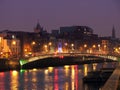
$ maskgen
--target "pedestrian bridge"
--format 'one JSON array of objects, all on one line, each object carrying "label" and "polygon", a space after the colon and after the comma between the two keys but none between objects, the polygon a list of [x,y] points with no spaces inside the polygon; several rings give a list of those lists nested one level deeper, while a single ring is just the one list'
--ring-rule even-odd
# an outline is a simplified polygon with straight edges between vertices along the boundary
[{"label": "pedestrian bridge", "polygon": [[[55,63],[56,65],[56,60],[58,59],[53,60],[52,58],[52,62],[51,62],[50,58],[58,57],[62,58],[66,56],[69,56],[71,60],[71,57],[72,57],[74,58],[79,56],[82,57],[79,61],[81,64],[80,60],[81,60],[83,64],[84,60],[86,64],[86,62],[88,63],[90,61],[97,61],[102,60],[103,62],[107,60],[118,61],[120,61],[120,58],[116,56],[110,55],[103,55],[89,54],[73,53],[62,53],[58,54],[43,54],[33,57],[27,58],[29,59],[23,59],[25,60],[21,59],[20,61],[21,67],[25,67],[23,66],[27,67],[25,66],[32,67],[27,69],[35,68],[33,67],[41,64],[40,60],[41,61],[46,60],[46,62],[49,62],[49,65],[52,63]],[[119,73],[120,69],[120,63],[119,66],[115,69],[113,73],[102,88],[101,90],[115,90],[117,89],[120,76],[120,71]],[[58,65],[64,62],[66,63],[64,59],[63,61],[61,58],[61,60],[57,62],[57,66]],[[68,61],[67,61],[68,59],[65,60],[68,62],[75,63],[70,61],[70,60]],[[47,65],[45,63],[44,65],[42,61],[42,63],[43,65],[41,66]],[[79,64],[78,61],[77,64]],[[47,59],[48,57],[49,59]],[[90,58],[87,58],[88,57]],[[36,62],[37,61],[39,62]]]},{"label": "pedestrian bridge", "polygon": [[[110,59],[110,60],[118,61],[119,59],[118,57],[115,56],[112,56],[112,55],[96,55],[96,54],[82,54],[82,53],[59,53],[59,54],[40,54],[40,55],[34,57],[31,57],[26,59],[22,59],[20,60],[20,64],[21,66],[34,61],[33,62],[37,60],[40,60],[40,59],[50,58],[50,57],[61,57],[61,58],[65,56],[74,56],[75,58],[76,56],[81,56],[84,61],[85,58],[84,58],[85,56],[94,56],[99,58]],[[91,59],[92,61],[94,58]],[[90,59],[90,58],[89,58]]]}]

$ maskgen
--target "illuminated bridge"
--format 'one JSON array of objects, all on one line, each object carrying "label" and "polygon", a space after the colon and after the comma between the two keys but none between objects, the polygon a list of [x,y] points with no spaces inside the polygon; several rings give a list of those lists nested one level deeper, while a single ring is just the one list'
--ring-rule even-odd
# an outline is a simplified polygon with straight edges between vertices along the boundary
[{"label": "illuminated bridge", "polygon": [[[110,55],[101,55],[89,54],[73,53],[63,53],[59,54],[44,54],[34,57],[29,58],[25,60],[20,60],[21,68],[26,69],[41,68],[52,66],[60,66],[64,65],[79,64],[86,64],[93,63],[106,62],[106,61],[108,62],[113,61],[111,62],[116,61],[120,61],[120,57],[118,57]],[[120,63],[117,68],[114,70],[112,74],[106,82],[104,86],[103,85],[102,90],[117,90],[118,85],[120,76]]]},{"label": "illuminated bridge", "polygon": [[20,60],[20,64],[22,68],[30,69],[35,68],[39,68],[39,66],[41,67],[56,66],[64,65],[69,64],[67,65],[74,64],[80,64],[95,63],[109,61],[118,61],[119,59],[118,57],[112,56],[101,55],[89,54],[73,53],[61,53],[59,54],[42,54],[38,56],[29,58],[27,59],[22,59]]}]

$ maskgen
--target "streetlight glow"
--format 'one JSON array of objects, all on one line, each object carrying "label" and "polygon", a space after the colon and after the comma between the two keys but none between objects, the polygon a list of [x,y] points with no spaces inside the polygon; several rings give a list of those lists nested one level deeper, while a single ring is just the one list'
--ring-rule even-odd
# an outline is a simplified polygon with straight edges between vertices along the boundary
[{"label": "streetlight glow", "polygon": [[16,45],[16,41],[14,41],[13,40],[12,45]]},{"label": "streetlight glow", "polygon": [[88,47],[87,46],[87,44],[84,44],[84,48]]},{"label": "streetlight glow", "polygon": [[35,45],[36,44],[34,40],[32,43],[32,45]]},{"label": "streetlight glow", "polygon": [[49,42],[49,46],[53,45],[51,44],[53,43]]}]

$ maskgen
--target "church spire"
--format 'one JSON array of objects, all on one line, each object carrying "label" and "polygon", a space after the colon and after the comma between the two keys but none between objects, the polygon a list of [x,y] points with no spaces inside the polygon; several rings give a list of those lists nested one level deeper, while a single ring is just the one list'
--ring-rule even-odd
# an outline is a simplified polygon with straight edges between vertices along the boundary
[{"label": "church spire", "polygon": [[116,38],[115,31],[115,29],[113,25],[112,34],[112,38]]},{"label": "church spire", "polygon": [[37,23],[37,24],[34,30],[34,32],[38,33],[43,31],[43,29],[39,23],[39,19]]}]

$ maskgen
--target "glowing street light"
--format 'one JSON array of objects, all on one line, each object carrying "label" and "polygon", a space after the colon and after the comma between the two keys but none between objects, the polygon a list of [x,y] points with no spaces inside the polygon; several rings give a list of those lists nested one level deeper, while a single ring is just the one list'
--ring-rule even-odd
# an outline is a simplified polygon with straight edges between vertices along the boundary
[{"label": "glowing street light", "polygon": [[49,54],[51,51],[52,42],[49,42],[48,44],[49,48],[48,46],[49,50]]},{"label": "glowing street light", "polygon": [[72,50],[74,50],[74,44],[73,43],[71,44]]},{"label": "glowing street light", "polygon": [[50,41],[48,45],[51,46],[52,44]]},{"label": "glowing street light", "polygon": [[71,46],[73,47],[74,45],[72,42]]},{"label": "glowing street light", "polygon": [[93,48],[96,48],[96,45],[93,45]]},{"label": "glowing street light", "polygon": [[46,45],[44,45],[44,46],[46,53],[48,50],[48,46]]},{"label": "glowing street light", "polygon": [[87,44],[84,44],[84,48],[88,47],[87,46]]},{"label": "glowing street light", "polygon": [[34,40],[32,43],[32,45],[35,45],[36,44]]},{"label": "glowing street light", "polygon": [[101,47],[99,43],[98,46],[99,51],[101,51],[100,47]]},{"label": "glowing street light", "polygon": [[65,47],[65,52],[68,52],[68,43],[64,43]]},{"label": "glowing street light", "polygon": [[27,52],[27,49],[23,50],[26,52]]},{"label": "glowing street light", "polygon": [[16,45],[16,41],[14,41],[13,40],[12,45]]},{"label": "glowing street light", "polygon": [[44,45],[45,48],[47,48],[47,45]]},{"label": "glowing street light", "polygon": [[65,46],[69,45],[67,44],[69,43],[65,43]]}]

